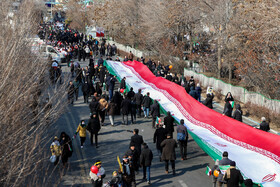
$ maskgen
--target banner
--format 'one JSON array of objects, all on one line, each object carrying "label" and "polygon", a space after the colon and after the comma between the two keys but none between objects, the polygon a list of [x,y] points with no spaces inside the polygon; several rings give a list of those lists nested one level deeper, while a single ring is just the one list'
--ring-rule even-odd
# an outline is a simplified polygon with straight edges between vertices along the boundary
[{"label": "banner", "polygon": [[222,153],[226,150],[229,154],[229,159],[235,161],[238,169],[240,169],[245,179],[249,178],[265,187],[275,187],[280,186],[280,136],[265,132],[254,128],[250,126],[228,117],[208,108],[187,94],[184,88],[161,77],[155,77],[146,66],[140,62],[134,61],[122,62],[104,61],[110,73],[116,75],[119,81],[125,76],[128,90],[131,86],[136,91],[141,88],[143,96],[149,91],[151,99],[156,99],[159,103],[163,112],[170,111],[175,120],[179,122],[183,118],[188,131],[199,146],[214,160],[222,158]]}]

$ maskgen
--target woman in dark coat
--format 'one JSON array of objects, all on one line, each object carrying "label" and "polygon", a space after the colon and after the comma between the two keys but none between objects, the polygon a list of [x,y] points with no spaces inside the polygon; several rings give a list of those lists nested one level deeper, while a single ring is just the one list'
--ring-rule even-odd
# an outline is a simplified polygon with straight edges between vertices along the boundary
[{"label": "woman in dark coat", "polygon": [[90,139],[91,143],[92,146],[93,144],[93,135],[95,135],[95,144],[97,149],[98,147],[98,133],[101,127],[100,126],[100,122],[97,114],[95,113],[93,113],[90,117],[89,121],[88,122],[87,130],[89,131],[91,135]]},{"label": "woman in dark coat", "polygon": [[241,122],[242,122],[242,116],[243,112],[242,112],[240,104],[236,104],[236,109],[233,114],[233,119],[235,119]]},{"label": "woman in dark coat", "polygon": [[213,106],[212,101],[213,103],[214,94],[207,94],[207,97],[203,103],[204,105],[211,109],[213,109]]},{"label": "woman in dark coat", "polygon": [[230,100],[226,100],[224,108],[223,114],[229,117],[232,117],[232,107],[229,101]]},{"label": "woman in dark coat", "polygon": [[228,92],[225,97],[225,101],[228,101],[226,100],[230,101],[234,101],[234,99],[231,93],[232,92]]},{"label": "woman in dark coat", "polygon": [[73,151],[72,144],[72,140],[69,135],[68,135],[64,132],[62,132],[60,136],[60,142],[62,150],[61,159],[64,167],[66,167],[66,166],[68,162],[68,158],[72,156]]},{"label": "woman in dark coat", "polygon": [[123,99],[123,98],[119,92],[117,91],[116,91],[114,96],[113,97],[113,101],[116,105],[115,115],[116,113],[116,115],[120,115],[121,104]]}]

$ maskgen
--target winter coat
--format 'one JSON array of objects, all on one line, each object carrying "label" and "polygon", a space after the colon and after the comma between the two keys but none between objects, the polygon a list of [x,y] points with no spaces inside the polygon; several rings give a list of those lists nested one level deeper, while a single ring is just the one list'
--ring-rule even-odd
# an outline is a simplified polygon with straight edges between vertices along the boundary
[{"label": "winter coat", "polygon": [[239,104],[237,104],[236,107],[236,109],[233,114],[233,119],[235,119],[241,122],[242,122],[242,115],[243,113]]},{"label": "winter coat", "polygon": [[87,130],[93,134],[97,134],[101,128],[100,126],[100,122],[98,116],[92,118],[90,118],[88,122]]},{"label": "winter coat", "polygon": [[177,133],[183,133],[185,136],[185,140],[188,140],[188,133],[187,129],[183,124],[182,126],[181,124],[177,126]]},{"label": "winter coat", "polygon": [[153,142],[156,143],[156,148],[159,150],[161,150],[161,146],[160,145],[162,141],[166,139],[167,132],[166,129],[162,128],[164,127],[159,127],[161,128],[156,129],[155,134],[154,132]]},{"label": "winter coat", "polygon": [[137,109],[135,101],[133,99],[131,102],[131,114],[136,114],[136,107]]},{"label": "winter coat", "polygon": [[130,91],[127,93],[127,97],[130,99],[134,98],[135,93],[132,89],[132,91]]},{"label": "winter coat", "polygon": [[134,99],[137,105],[141,105],[143,100],[143,95],[141,93],[137,93],[134,95]]},{"label": "winter coat", "polygon": [[267,122],[263,121],[260,125],[260,130],[262,130],[268,132],[270,129],[269,124]]},{"label": "winter coat", "polygon": [[135,149],[139,152],[137,153],[141,153],[141,146],[144,141],[143,142],[143,137],[141,135],[135,134],[131,137],[131,144],[134,144],[135,145]]},{"label": "winter coat", "polygon": [[89,105],[90,111],[92,114],[98,115],[99,106],[99,102],[95,99],[97,98],[94,98],[93,101],[91,101]]},{"label": "winter coat", "polygon": [[150,107],[152,103],[152,101],[150,97],[146,95],[147,96],[144,96],[142,103],[143,107],[150,108]]},{"label": "winter coat", "polygon": [[116,104],[114,102],[111,102],[108,104],[107,113],[109,116],[114,116],[115,114]]},{"label": "winter coat", "polygon": [[224,108],[223,114],[229,117],[232,117],[232,107],[230,103],[228,102],[230,101],[226,101]]},{"label": "winter coat", "polygon": [[76,134],[79,133],[79,136],[82,137],[86,137],[86,127],[87,129],[86,125],[83,125],[83,127],[80,123],[77,129]]},{"label": "winter coat", "polygon": [[115,77],[111,77],[108,85],[109,85],[109,90],[114,90],[116,79]]},{"label": "winter coat", "polygon": [[99,75],[99,79],[101,83],[104,83],[104,81],[106,70],[104,66],[103,65],[100,69]]},{"label": "winter coat", "polygon": [[126,83],[124,79],[122,79],[120,85],[120,89],[126,89]]},{"label": "winter coat", "polygon": [[151,114],[153,118],[160,117],[160,107],[157,101],[155,101],[155,102],[151,107]]},{"label": "winter coat", "polygon": [[243,183],[244,180],[242,174],[241,176],[241,172],[237,169],[235,167],[231,166],[228,170],[227,168],[225,175],[224,174],[224,179],[227,183],[227,187],[239,187],[239,183]]},{"label": "winter coat", "polygon": [[214,96],[213,94],[207,94],[207,97],[203,103],[204,105],[211,109],[213,109],[213,104],[212,104]]},{"label": "winter coat", "polygon": [[174,131],[174,118],[170,115],[171,116],[166,116],[164,119],[164,123],[166,131],[170,133],[173,133]]},{"label": "winter coat", "polygon": [[122,114],[127,115],[128,115],[131,109],[131,103],[129,99],[127,98],[123,100],[121,104],[121,108]]},{"label": "winter coat", "polygon": [[171,138],[167,139],[165,139],[161,144],[162,150],[163,148],[162,152],[162,156],[161,159],[164,160],[176,160],[176,154],[175,149],[177,146],[177,144],[175,140]]},{"label": "winter coat", "polygon": [[[231,160],[226,157],[222,158],[219,162],[220,167],[221,166],[230,165]],[[224,181],[223,178],[224,175],[220,172],[218,177],[217,180],[217,181],[221,181],[219,182]]]},{"label": "winter coat", "polygon": [[53,142],[52,143],[50,147],[50,148],[52,155],[55,155],[57,157],[61,155],[61,147],[59,142],[57,141],[59,140],[56,140]]},{"label": "winter coat", "polygon": [[196,87],[195,90],[198,95],[200,95],[202,91],[201,87]]},{"label": "winter coat", "polygon": [[89,85],[86,83],[85,82],[82,86],[82,90],[83,94],[88,94],[89,92]]},{"label": "winter coat", "polygon": [[108,103],[105,98],[101,98],[99,101],[99,110],[101,111],[105,111],[103,110],[107,109],[108,105]]},{"label": "winter coat", "polygon": [[198,99],[198,95],[197,92],[196,92],[194,87],[192,86],[190,89],[189,95],[193,97],[193,98],[197,100]]},{"label": "winter coat", "polygon": [[153,153],[152,152],[148,147],[147,144],[143,149],[140,156],[140,165],[144,166],[148,167],[146,166],[151,166],[152,161],[153,157]]}]

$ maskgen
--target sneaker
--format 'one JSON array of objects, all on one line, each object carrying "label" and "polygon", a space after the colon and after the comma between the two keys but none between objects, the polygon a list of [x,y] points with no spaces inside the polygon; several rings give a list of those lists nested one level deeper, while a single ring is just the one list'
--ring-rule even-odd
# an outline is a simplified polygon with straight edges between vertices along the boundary
[{"label": "sneaker", "polygon": [[151,184],[151,182],[149,181],[147,181],[147,184]]},{"label": "sneaker", "polygon": [[81,149],[83,149],[83,146],[81,146]]}]

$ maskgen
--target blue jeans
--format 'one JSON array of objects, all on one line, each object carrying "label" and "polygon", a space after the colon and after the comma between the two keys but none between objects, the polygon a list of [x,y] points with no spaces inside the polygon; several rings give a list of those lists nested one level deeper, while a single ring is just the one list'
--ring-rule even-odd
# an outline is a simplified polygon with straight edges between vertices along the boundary
[{"label": "blue jeans", "polygon": [[143,107],[144,115],[146,117],[150,116],[149,115],[149,107]]},{"label": "blue jeans", "polygon": [[[148,180],[146,181],[150,181],[150,166],[143,166],[143,178],[145,178]],[[147,175],[146,176],[146,174],[147,174]],[[146,177],[147,177],[148,178],[146,178]]]},{"label": "blue jeans", "polygon": [[110,101],[113,97],[113,89],[109,89],[109,99]]}]

